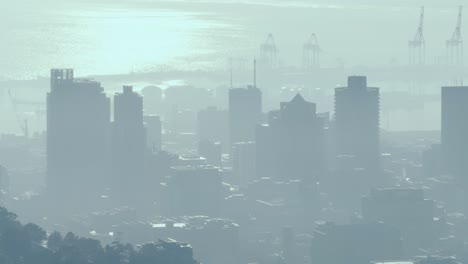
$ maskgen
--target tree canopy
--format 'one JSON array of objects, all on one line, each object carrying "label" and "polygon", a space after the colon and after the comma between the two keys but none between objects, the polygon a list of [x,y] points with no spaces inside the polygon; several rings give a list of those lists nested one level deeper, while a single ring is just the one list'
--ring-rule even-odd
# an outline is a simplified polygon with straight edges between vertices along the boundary
[{"label": "tree canopy", "polygon": [[102,246],[100,241],[88,238],[79,237],[70,232],[63,236],[58,231],[53,232],[49,235],[40,227],[36,224],[30,223],[23,225],[18,221],[17,216],[4,208],[0,207],[0,263],[11,264],[130,264],[198,264],[193,258],[192,248],[179,243],[160,241],[155,242],[136,247],[130,244],[123,244],[116,242],[108,245]]}]

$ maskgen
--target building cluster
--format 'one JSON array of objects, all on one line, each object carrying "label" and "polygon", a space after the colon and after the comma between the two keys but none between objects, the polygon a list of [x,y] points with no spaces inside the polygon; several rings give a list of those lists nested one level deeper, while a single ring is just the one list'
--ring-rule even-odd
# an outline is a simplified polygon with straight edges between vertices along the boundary
[{"label": "building cluster", "polygon": [[[319,113],[316,103],[307,101],[299,92],[288,101],[279,103],[278,108],[264,112],[262,91],[255,85],[244,88],[232,88],[227,91],[211,91],[187,87],[172,87],[163,91],[157,87],[146,87],[140,93],[127,85],[110,100],[100,82],[75,77],[72,69],[52,69],[50,91],[47,95],[46,172],[45,188],[38,198],[63,226],[65,222],[79,232],[97,237],[108,242],[114,240],[139,244],[160,239],[173,239],[191,244],[195,256],[203,263],[280,263],[291,264],[314,263],[334,264],[349,263],[453,263],[468,260],[468,241],[461,234],[467,232],[466,203],[468,165],[468,87],[442,87],[442,121],[440,142],[414,140],[411,136],[386,132],[380,129],[380,89],[368,86],[365,76],[349,76],[347,86],[334,88],[334,108],[332,113]],[[0,188],[6,195],[7,171],[0,167]],[[57,223],[47,222],[43,226],[58,228]],[[24,208],[16,198],[13,207]],[[0,146],[0,158],[6,152]]]}]

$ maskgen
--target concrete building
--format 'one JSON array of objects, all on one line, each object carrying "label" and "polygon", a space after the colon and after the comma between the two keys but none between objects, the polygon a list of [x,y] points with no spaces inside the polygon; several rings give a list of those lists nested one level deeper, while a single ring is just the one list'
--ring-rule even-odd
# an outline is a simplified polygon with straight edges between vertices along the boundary
[{"label": "concrete building", "polygon": [[206,140],[200,140],[198,144],[198,154],[206,159],[206,163],[209,165],[218,166],[216,167],[221,167],[222,163],[222,147],[220,142],[214,142]]},{"label": "concrete building", "polygon": [[382,222],[399,230],[402,236],[405,253],[409,256],[420,253],[419,249],[429,249],[433,244],[436,237],[434,220],[434,210],[435,208],[433,200],[424,199],[424,194],[422,189],[410,188],[381,188],[372,190],[369,196],[363,198],[362,203],[362,212],[363,220],[370,223],[375,223]]},{"label": "concrete building", "polygon": [[348,79],[348,87],[335,88],[335,120],[336,150],[336,155],[349,155],[354,157],[356,167],[363,168],[372,172],[380,171],[380,163],[379,158],[380,154],[379,139],[379,113],[380,109],[379,102],[379,88],[368,87],[366,77],[362,76],[350,76]]},{"label": "concrete building", "polygon": [[160,115],[162,111],[162,90],[160,87],[154,86],[146,86],[141,91],[143,96],[144,108],[145,115]]},{"label": "concrete building", "polygon": [[151,151],[156,152],[160,151],[162,148],[162,127],[161,120],[159,116],[149,115],[145,115],[143,120],[144,120],[145,127],[146,131],[146,148]]},{"label": "concrete building", "polygon": [[83,200],[96,198],[104,190],[108,183],[109,170],[110,106],[110,101],[99,82],[83,79],[74,79],[73,69],[52,69],[51,74],[51,89],[47,96],[47,192],[51,199],[58,201],[67,201],[69,206],[73,204],[87,205]]},{"label": "concrete building", "polygon": [[255,142],[249,141],[251,142],[239,142],[233,145],[233,174],[235,178],[231,182],[238,185],[242,187],[246,187],[252,181],[256,179],[256,160],[255,162],[256,154],[256,147]]},{"label": "concrete building", "polygon": [[200,215],[217,216],[223,200],[222,172],[218,168],[209,166],[199,166],[195,167],[185,166],[172,167],[166,186],[165,191],[164,207],[166,214],[171,216],[184,215]]},{"label": "concrete building", "polygon": [[[324,172],[326,167],[324,163],[325,155],[322,119],[317,116],[315,104],[304,100],[299,93],[289,102],[282,102],[279,111],[270,112],[269,122],[269,126],[258,126],[257,136],[258,166],[260,166],[257,171],[264,177],[267,176],[282,180],[300,180],[308,184],[314,184]],[[271,173],[275,175],[263,175],[267,173]],[[267,167],[275,167],[271,170]]]},{"label": "concrete building", "polygon": [[247,88],[235,88],[229,90],[229,136],[231,149],[235,143],[242,142],[254,141],[255,137],[255,130],[257,123],[261,121],[262,107],[262,92],[258,88],[251,86]]},{"label": "concrete building", "polygon": [[404,255],[400,235],[396,229],[381,223],[342,225],[336,225],[332,223],[328,223],[318,227],[314,233],[314,237],[311,242],[311,260],[317,263],[328,264],[356,264],[369,263],[374,260],[402,259]]},{"label": "concrete building", "polygon": [[200,110],[197,115],[197,132],[199,140],[202,141],[220,142],[223,148],[223,152],[228,150],[228,111],[219,109],[216,107],[207,107],[207,108]]},{"label": "concrete building", "polygon": [[467,118],[468,112],[468,86],[456,86],[452,87],[442,87],[441,108],[441,150],[443,158],[445,171],[455,177],[465,186],[468,184],[468,178],[465,176],[468,171],[468,122]]},{"label": "concrete building", "polygon": [[114,121],[112,124],[112,164],[113,171],[112,176],[112,196],[120,203],[127,205],[140,202],[137,194],[143,193],[142,188],[146,186],[144,178],[144,167],[146,140],[143,119],[143,99],[139,94],[134,92],[132,86],[123,86],[123,93],[119,93],[114,96]]}]

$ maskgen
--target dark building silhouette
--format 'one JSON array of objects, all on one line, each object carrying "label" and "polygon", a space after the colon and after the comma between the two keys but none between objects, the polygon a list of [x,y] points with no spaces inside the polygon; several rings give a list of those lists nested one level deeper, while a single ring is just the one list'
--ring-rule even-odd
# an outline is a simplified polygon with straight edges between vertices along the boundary
[{"label": "dark building silhouette", "polygon": [[242,187],[246,187],[252,181],[256,179],[256,168],[255,170],[256,162],[256,149],[255,142],[249,141],[251,142],[239,142],[234,145],[232,150],[233,156],[232,158],[233,162],[232,166],[234,178],[232,182]]},{"label": "dark building silhouette", "polygon": [[218,215],[223,199],[222,173],[218,168],[210,166],[176,166],[171,169],[170,176],[167,181],[165,193],[164,206],[167,215],[175,216],[180,215],[201,215],[214,216]]},{"label": "dark building silhouette", "polygon": [[112,145],[113,168],[112,181],[112,196],[117,200],[126,204],[131,202],[136,203],[135,199],[139,199],[139,194],[143,193],[142,189],[145,185],[144,178],[144,167],[146,140],[143,122],[143,101],[141,96],[133,91],[132,86],[123,86],[123,92],[114,96],[114,115]]},{"label": "dark building silhouette", "polygon": [[324,161],[325,153],[324,148],[323,125],[323,120],[317,116],[315,104],[304,100],[299,93],[289,102],[282,102],[279,111],[271,112],[268,126],[258,126],[257,137],[258,146],[257,159],[259,159],[258,166],[274,167],[274,169],[262,168],[258,168],[259,173],[263,174],[268,171],[277,175],[261,175],[261,177],[268,176],[283,180],[300,180],[306,183],[314,183],[324,171],[325,167]]},{"label": "dark building silhouette", "polygon": [[363,168],[373,172],[380,170],[380,163],[379,158],[380,154],[379,139],[379,112],[380,108],[379,103],[379,88],[368,87],[366,77],[362,76],[350,76],[348,79],[348,87],[335,88],[335,123],[336,145],[336,154],[353,156],[355,161],[355,167]]},{"label": "dark building silhouette", "polygon": [[254,141],[255,137],[255,129],[258,122],[260,121],[262,112],[262,93],[258,88],[251,86],[247,88],[235,88],[229,90],[229,135],[231,148],[235,143],[242,142]]},{"label": "dark building silhouette", "polygon": [[47,96],[47,191],[52,199],[67,200],[71,205],[79,201],[86,206],[85,199],[94,199],[99,193],[103,191],[108,182],[109,168],[110,100],[106,96],[100,83],[95,81],[74,78],[72,69],[52,69],[51,74],[51,89]]},{"label": "dark building silhouette", "polygon": [[382,223],[342,225],[336,225],[332,223],[328,223],[318,227],[314,233],[314,237],[311,242],[311,258],[315,263],[330,264],[356,264],[369,263],[374,260],[400,259],[404,256],[403,252],[402,243],[398,230]]},{"label": "dark building silhouette", "polygon": [[198,153],[201,157],[205,158],[208,165],[212,165],[214,166],[221,167],[222,163],[222,147],[220,142],[214,142],[207,140],[202,140],[198,142]]},{"label": "dark building silhouette", "polygon": [[263,177],[273,178],[277,179],[277,168],[271,164],[276,164],[276,154],[272,150],[272,142],[274,142],[273,130],[271,128],[269,124],[258,124],[256,128],[256,160],[256,166],[255,166],[257,178],[265,178]]},{"label": "dark building silhouette", "polygon": [[219,109],[211,106],[199,111],[197,115],[197,134],[200,141],[205,141],[220,142],[222,147],[224,151],[227,151],[228,145],[228,111]]},{"label": "dark building silhouette", "polygon": [[405,253],[409,256],[417,254],[419,249],[427,249],[431,248],[436,237],[434,231],[434,211],[435,207],[433,201],[424,198],[424,194],[422,189],[410,188],[380,188],[372,190],[369,196],[363,198],[362,203],[362,213],[364,221],[377,223],[382,222],[399,230],[402,236]]},{"label": "dark building silhouette", "polygon": [[146,86],[141,90],[143,97],[145,114],[150,115],[157,115],[161,114],[162,106],[162,89],[156,86]]},{"label": "dark building silhouette", "polygon": [[468,86],[456,86],[452,87],[442,87],[441,108],[441,147],[443,158],[445,171],[457,178],[460,182],[466,185],[468,182],[466,175],[468,171],[468,95]]},{"label": "dark building silhouette", "polygon": [[145,115],[143,120],[144,120],[145,127],[146,131],[146,145],[147,149],[156,152],[161,150],[162,146],[162,126],[161,121],[159,116],[149,115]]}]

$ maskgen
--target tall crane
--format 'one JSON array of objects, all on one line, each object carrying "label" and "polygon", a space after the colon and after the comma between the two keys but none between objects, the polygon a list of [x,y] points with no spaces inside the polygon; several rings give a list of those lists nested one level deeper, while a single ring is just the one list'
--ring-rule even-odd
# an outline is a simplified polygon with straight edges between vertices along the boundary
[{"label": "tall crane", "polygon": [[420,9],[420,16],[419,25],[413,39],[408,42],[409,50],[409,64],[414,65],[420,65],[425,63],[425,41],[423,32],[424,20],[424,7],[423,5]]},{"label": "tall crane", "polygon": [[275,68],[277,65],[277,49],[273,35],[270,33],[267,37],[265,41],[260,47],[260,59],[262,63],[271,68]]},{"label": "tall crane", "polygon": [[461,31],[462,13],[463,6],[459,6],[458,13],[458,17],[456,27],[450,39],[446,41],[447,55],[447,60],[448,64],[455,65],[462,65],[463,63],[463,43]]},{"label": "tall crane", "polygon": [[320,67],[320,62],[319,60],[321,49],[319,45],[317,37],[315,33],[312,33],[308,40],[307,40],[303,46],[303,59],[302,57],[303,68],[306,70]]},{"label": "tall crane", "polygon": [[19,127],[23,133],[23,134],[25,137],[29,137],[29,134],[28,123],[27,119],[22,120],[19,115],[17,107],[17,102],[11,92],[11,90],[8,90],[8,95],[12,105],[15,116],[17,122]]}]

